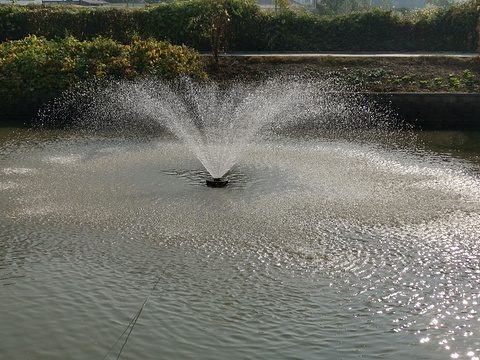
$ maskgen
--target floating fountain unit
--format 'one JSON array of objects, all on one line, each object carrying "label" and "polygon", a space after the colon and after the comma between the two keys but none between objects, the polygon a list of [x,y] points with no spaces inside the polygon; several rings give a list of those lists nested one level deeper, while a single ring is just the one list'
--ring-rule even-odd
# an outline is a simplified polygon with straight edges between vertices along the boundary
[{"label": "floating fountain unit", "polygon": [[206,185],[209,187],[215,188],[219,188],[226,187],[228,184],[228,179],[221,177],[223,178],[210,178],[206,180]]}]

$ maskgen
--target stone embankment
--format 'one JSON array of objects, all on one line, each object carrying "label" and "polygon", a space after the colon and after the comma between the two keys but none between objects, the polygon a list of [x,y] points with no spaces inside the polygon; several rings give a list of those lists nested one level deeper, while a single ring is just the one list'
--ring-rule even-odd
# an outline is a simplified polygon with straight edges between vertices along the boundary
[{"label": "stone embankment", "polygon": [[[399,116],[402,119],[416,127],[427,129],[438,128],[480,128],[480,93],[367,93],[366,96],[373,99],[377,102],[391,107]],[[50,99],[46,97],[27,99],[16,106],[0,109],[0,126],[17,125],[30,125],[42,104]]]},{"label": "stone embankment", "polygon": [[480,127],[480,93],[373,93],[375,94],[367,94],[378,102],[390,105],[400,116],[408,122],[414,125],[425,128],[466,127]]}]

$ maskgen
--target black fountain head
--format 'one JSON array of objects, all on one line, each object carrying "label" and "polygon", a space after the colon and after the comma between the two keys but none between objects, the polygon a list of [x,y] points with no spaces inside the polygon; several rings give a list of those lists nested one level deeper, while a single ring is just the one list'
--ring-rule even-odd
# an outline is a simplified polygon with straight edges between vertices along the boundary
[{"label": "black fountain head", "polygon": [[228,183],[228,179],[224,178],[211,178],[206,180],[206,185],[209,187],[215,188],[219,188],[227,186]]}]

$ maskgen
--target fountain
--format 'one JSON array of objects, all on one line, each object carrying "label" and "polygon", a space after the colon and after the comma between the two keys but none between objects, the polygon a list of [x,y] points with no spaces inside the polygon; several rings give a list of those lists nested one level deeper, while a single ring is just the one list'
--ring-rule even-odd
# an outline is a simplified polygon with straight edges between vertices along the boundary
[{"label": "fountain", "polygon": [[158,127],[168,131],[188,146],[197,157],[211,176],[205,183],[211,187],[225,187],[228,183],[224,176],[249,148],[255,142],[277,132],[307,130],[325,133],[332,125],[337,135],[342,127],[349,129],[355,128],[360,133],[375,130],[377,138],[388,129],[399,129],[395,122],[389,120],[385,109],[380,113],[373,103],[333,81],[291,76],[273,78],[249,84],[238,81],[223,87],[214,82],[195,82],[188,78],[183,77],[172,83],[149,78],[135,81],[104,82],[100,85],[94,83],[80,84],[81,88],[65,94],[58,102],[41,111],[40,122],[54,124],[68,118],[71,126],[85,130],[113,130],[118,133],[126,130],[155,132]]},{"label": "fountain", "polygon": [[[472,359],[479,358],[480,251],[480,190],[478,154],[464,158],[423,146],[413,132],[400,127],[392,114],[333,81],[299,78],[273,78],[254,84],[239,82],[225,86],[182,79],[172,84],[151,79],[82,85],[42,111],[43,129],[0,129],[0,303],[2,307],[0,358],[73,359],[102,359],[137,311],[154,284],[158,283],[122,353],[127,358],[240,359],[414,358],[419,359],[446,358]],[[221,177],[228,181],[228,186],[213,190],[205,184]],[[65,121],[64,129],[47,128]]]}]

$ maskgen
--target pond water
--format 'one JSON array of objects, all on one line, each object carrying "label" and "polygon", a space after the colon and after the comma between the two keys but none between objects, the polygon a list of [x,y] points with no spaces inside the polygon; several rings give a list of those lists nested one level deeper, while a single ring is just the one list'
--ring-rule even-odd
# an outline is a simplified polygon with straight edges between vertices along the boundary
[{"label": "pond water", "polygon": [[[393,150],[374,144],[362,144],[316,137],[289,139],[278,137],[253,146],[229,174],[229,187],[214,190],[204,185],[205,169],[184,145],[167,136],[119,137],[58,131],[0,129],[0,359],[115,359],[121,350],[121,359],[386,359],[478,359],[480,355],[480,157],[478,132],[422,132],[417,139],[426,145]],[[148,299],[123,350],[130,323]]]}]

